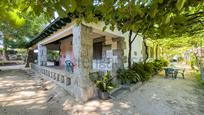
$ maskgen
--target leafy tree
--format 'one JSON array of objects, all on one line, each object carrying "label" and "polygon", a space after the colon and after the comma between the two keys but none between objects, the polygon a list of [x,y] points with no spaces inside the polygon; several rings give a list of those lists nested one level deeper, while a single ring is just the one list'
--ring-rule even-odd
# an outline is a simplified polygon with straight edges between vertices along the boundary
[{"label": "leafy tree", "polygon": [[[12,2],[5,1],[1,1],[0,11],[6,11],[15,12],[20,18],[21,14],[30,14],[36,16],[43,14],[48,18],[53,17],[56,11],[60,17],[66,17],[68,13],[72,19],[78,19],[78,21],[84,20],[88,22],[95,22],[99,20],[104,21],[106,25],[111,25],[109,28],[113,30],[116,27],[123,32],[129,32],[129,46],[128,63],[128,67],[132,66],[131,65],[131,50],[133,42],[139,34],[140,32],[143,37],[144,41],[144,45],[146,46],[145,42],[147,38],[154,39],[158,39],[170,37],[171,38],[180,36],[185,35],[191,36],[203,32],[204,25],[202,25],[203,21],[204,13],[203,14],[204,6],[204,2],[201,0],[138,0],[77,0],[46,0],[42,1],[38,0],[21,0],[17,1],[10,1]],[[146,55],[146,60],[148,57]]]},{"label": "leafy tree", "polygon": [[[102,4],[98,8],[102,15],[102,20],[105,21],[106,25],[111,25],[109,28],[113,30],[116,26],[120,30],[124,32],[129,32],[129,48],[128,63],[128,67],[132,66],[131,65],[131,51],[132,43],[140,32],[143,37],[144,45],[146,48],[146,57],[145,62],[148,58],[148,55],[146,42],[145,42],[147,38],[154,39],[159,39],[168,37],[172,36],[173,37],[185,35],[191,35],[193,29],[188,27],[190,26],[196,29],[201,28],[198,30],[203,30],[203,26],[200,25],[203,15],[202,11],[204,8],[203,2],[198,0],[199,1],[181,0],[170,0],[166,1],[162,0],[120,0],[119,1],[111,0],[108,1],[104,0]],[[191,19],[195,21],[195,23],[192,23]]]},{"label": "leafy tree", "polygon": [[0,30],[3,34],[4,47],[3,52],[4,56],[4,60],[8,60],[7,51],[8,48],[25,48],[25,46],[37,33],[43,29],[42,26],[42,25],[46,23],[46,20],[45,20],[43,15],[41,15],[41,16],[33,18],[32,16],[24,16],[25,22],[21,27],[16,28],[16,27],[11,25],[9,22],[5,21],[4,22],[0,24]]}]

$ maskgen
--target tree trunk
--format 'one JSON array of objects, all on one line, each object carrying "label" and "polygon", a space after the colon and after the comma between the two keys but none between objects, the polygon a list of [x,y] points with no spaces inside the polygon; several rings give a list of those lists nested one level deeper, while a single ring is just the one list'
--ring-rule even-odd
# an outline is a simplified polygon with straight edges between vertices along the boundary
[{"label": "tree trunk", "polygon": [[129,46],[128,59],[128,68],[131,68],[131,59],[132,45],[131,39],[132,37],[132,30],[130,30],[129,34],[129,38],[128,42],[129,40],[128,44],[129,42]]},{"label": "tree trunk", "polygon": [[158,58],[158,44],[156,44],[156,61]]},{"label": "tree trunk", "polygon": [[8,61],[9,58],[8,57],[7,48],[8,50],[7,45],[5,42],[5,41],[4,39],[3,46],[3,59],[4,61]]},{"label": "tree trunk", "polygon": [[148,51],[148,47],[146,43],[145,37],[143,37],[143,42],[145,49],[145,55],[146,55],[144,59],[144,63],[146,63],[146,62],[149,57]]},{"label": "tree trunk", "polygon": [[29,67],[29,63],[34,63],[34,50],[32,50],[28,49],[28,55],[26,61],[26,63],[25,67]]}]

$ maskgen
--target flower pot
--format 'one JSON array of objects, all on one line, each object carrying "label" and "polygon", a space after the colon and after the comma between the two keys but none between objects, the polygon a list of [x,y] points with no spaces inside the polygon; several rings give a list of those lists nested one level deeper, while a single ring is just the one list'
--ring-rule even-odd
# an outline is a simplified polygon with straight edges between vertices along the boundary
[{"label": "flower pot", "polygon": [[103,92],[99,90],[98,94],[100,99],[106,100],[109,99],[109,93],[107,92]]}]

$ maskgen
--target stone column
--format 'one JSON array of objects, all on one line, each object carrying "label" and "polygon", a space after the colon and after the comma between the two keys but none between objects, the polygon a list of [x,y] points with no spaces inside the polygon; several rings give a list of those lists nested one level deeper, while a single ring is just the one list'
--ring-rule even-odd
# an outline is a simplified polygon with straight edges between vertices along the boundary
[{"label": "stone column", "polygon": [[114,76],[114,79],[112,81],[117,84],[118,83],[119,83],[117,79],[117,77],[115,77],[117,74],[117,70],[120,68],[124,68],[124,61],[125,57],[124,56],[125,42],[124,38],[113,38],[112,51],[113,49],[113,57],[112,61],[113,60],[112,69],[111,73],[112,71],[112,76]]},{"label": "stone column", "polygon": [[72,32],[73,30],[73,51],[76,63],[75,64],[74,76],[75,75],[73,82],[74,80],[73,87],[74,85],[73,93],[77,100],[84,101],[86,101],[91,98],[95,95],[94,90],[95,88],[92,82],[90,81],[89,76],[90,71],[92,67],[93,48],[93,38],[92,40],[90,36],[91,30],[92,29],[88,27],[81,24],[80,25],[76,25],[74,26]]},{"label": "stone column", "polygon": [[38,45],[38,65],[42,66],[46,66],[47,64],[47,50],[46,46],[42,45]]}]

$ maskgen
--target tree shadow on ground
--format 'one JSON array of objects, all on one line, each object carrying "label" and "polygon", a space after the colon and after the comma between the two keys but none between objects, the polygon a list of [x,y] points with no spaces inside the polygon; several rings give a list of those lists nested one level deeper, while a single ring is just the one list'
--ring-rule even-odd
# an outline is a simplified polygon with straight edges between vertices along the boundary
[{"label": "tree shadow on ground", "polygon": [[68,112],[64,110],[61,104],[55,102],[51,103],[47,102],[50,97],[50,95],[48,91],[43,90],[43,88],[39,87],[34,80],[31,80],[28,75],[27,76],[23,70],[12,70],[6,71],[8,70],[4,71],[1,71],[0,74],[0,115],[55,115],[59,114],[60,115],[64,115],[68,114]]},{"label": "tree shadow on ground", "polygon": [[50,81],[43,81],[44,83],[52,87],[45,90],[38,84],[36,82],[34,79],[36,79],[40,80],[42,78],[35,78],[26,73],[25,70],[5,70],[0,72],[0,115],[76,115],[80,114],[85,115],[90,115],[111,114],[118,115],[125,111],[126,111],[128,115],[128,108],[130,108],[131,104],[132,103],[122,101],[102,100],[97,100],[99,99],[89,101],[84,103],[76,102],[72,96],[71,96],[63,89],[55,85]]}]

